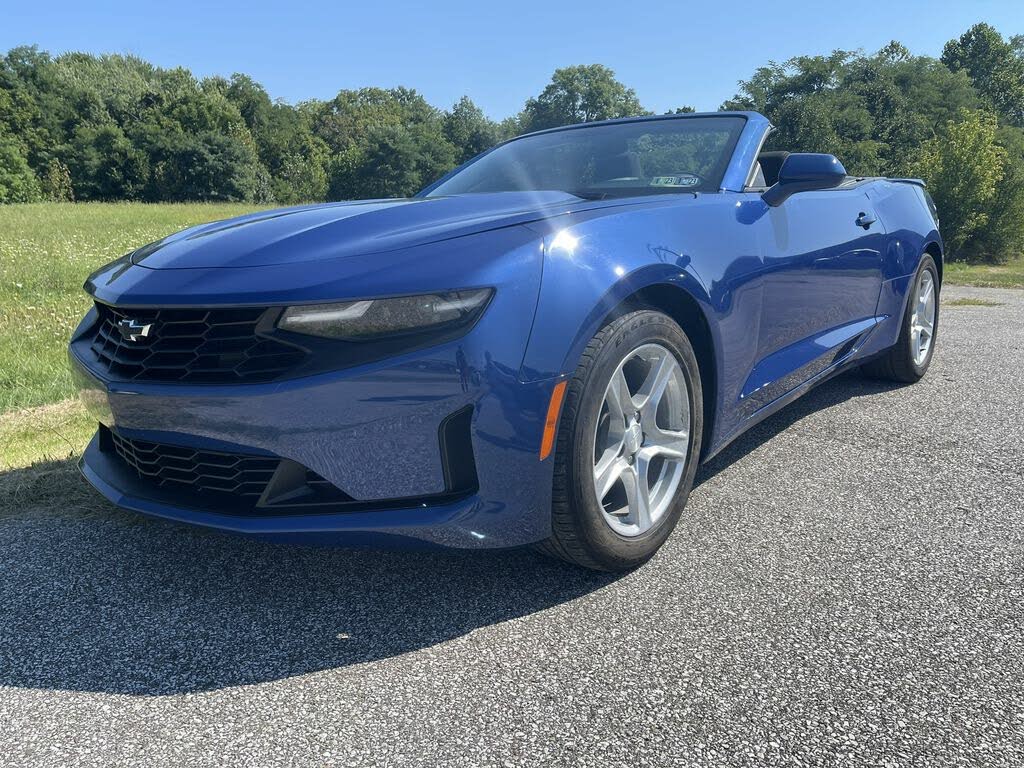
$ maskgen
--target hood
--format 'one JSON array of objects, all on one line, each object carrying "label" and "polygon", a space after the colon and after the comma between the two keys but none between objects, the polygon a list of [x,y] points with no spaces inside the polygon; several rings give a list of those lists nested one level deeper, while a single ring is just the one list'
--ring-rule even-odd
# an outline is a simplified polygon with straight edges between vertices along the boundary
[{"label": "hood", "polygon": [[563,192],[505,192],[444,197],[377,200],[307,206],[263,212],[188,229],[133,252],[131,262],[151,269],[236,268],[302,263],[396,250],[531,221],[582,209],[623,205],[625,200],[590,202]]}]

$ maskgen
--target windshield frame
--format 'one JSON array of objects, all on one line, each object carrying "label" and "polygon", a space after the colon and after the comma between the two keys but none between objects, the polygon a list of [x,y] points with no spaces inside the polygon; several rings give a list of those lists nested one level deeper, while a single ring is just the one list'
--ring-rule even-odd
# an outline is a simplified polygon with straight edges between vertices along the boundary
[{"label": "windshield frame", "polygon": [[[739,145],[749,127],[750,115],[744,112],[722,111],[715,112],[638,116],[600,121],[594,121],[563,126],[523,134],[500,143],[453,169],[417,193],[413,198],[430,198],[435,190],[492,153],[512,143],[539,136],[569,131],[627,124],[675,120],[732,119],[739,121],[739,126],[723,149],[720,162],[711,180],[718,186],[713,192],[726,192],[725,180],[728,175]],[[607,200],[617,197],[654,196],[685,193],[694,194],[695,190],[684,188],[662,187],[630,188],[629,194],[608,195]],[[477,194],[469,192],[453,194]],[[572,193],[565,190],[551,190]],[[705,189],[701,193],[710,193]]]}]

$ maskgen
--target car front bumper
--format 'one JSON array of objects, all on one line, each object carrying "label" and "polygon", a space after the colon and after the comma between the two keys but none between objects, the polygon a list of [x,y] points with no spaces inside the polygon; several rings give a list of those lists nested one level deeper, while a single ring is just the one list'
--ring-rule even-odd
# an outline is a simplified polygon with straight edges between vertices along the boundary
[{"label": "car front bumper", "polygon": [[[86,321],[72,340],[68,356],[81,398],[102,428],[82,459],[83,475],[112,502],[146,514],[278,539],[344,544],[408,542],[462,548],[511,547],[538,541],[550,535],[551,460],[538,460],[546,411],[557,377],[520,374],[531,330],[540,279],[539,253],[532,232],[502,229],[499,256],[488,260],[477,241],[441,243],[434,251],[392,257],[389,268],[373,270],[371,260],[345,260],[314,274],[274,267],[234,270],[158,270],[115,264],[90,279],[89,289],[98,300],[118,307],[213,306],[283,305],[293,301],[315,302],[378,293],[386,289],[367,283],[373,273],[392,283],[408,279],[397,291],[412,289],[414,266],[429,264],[430,279],[440,285],[491,285],[496,296],[475,326],[459,339],[350,368],[259,383],[217,384],[117,380],[97,362]],[[174,493],[176,486],[146,478],[104,444],[104,433],[125,441],[247,456],[270,456],[299,465],[341,491],[348,503],[304,509],[300,503],[284,511],[272,504],[242,511],[225,503],[223,494]],[[444,452],[443,425],[462,413],[455,439],[460,450]],[[291,279],[293,288],[271,290]],[[476,472],[467,469],[467,454]],[[293,283],[308,282],[301,291]]]},{"label": "car front bumper", "polygon": [[[374,366],[275,383],[233,386],[194,386],[106,381],[85,362],[81,344],[73,344],[69,358],[81,398],[101,427],[84,454],[80,465],[85,478],[114,504],[142,513],[276,540],[347,545],[411,543],[461,548],[514,547],[544,539],[550,532],[551,461],[538,460],[543,418],[555,381],[521,383],[511,371],[471,369],[458,343]],[[299,504],[282,513],[271,508],[225,511],[222,494],[181,493],[175,484],[157,485],[102,445],[101,432],[105,429],[125,438],[194,449],[287,459],[315,472],[349,496],[352,502],[306,509]],[[470,410],[466,425],[476,475],[471,487],[452,488],[439,437],[447,417]],[[458,454],[452,461],[467,461]]]}]

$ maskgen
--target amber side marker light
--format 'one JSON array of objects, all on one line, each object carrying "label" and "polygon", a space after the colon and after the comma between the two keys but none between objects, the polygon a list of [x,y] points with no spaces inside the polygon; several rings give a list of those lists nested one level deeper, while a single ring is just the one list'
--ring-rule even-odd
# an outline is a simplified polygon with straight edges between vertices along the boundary
[{"label": "amber side marker light", "polygon": [[539,455],[541,461],[547,459],[553,451],[559,415],[567,384],[567,381],[561,381],[554,387],[547,412]]}]

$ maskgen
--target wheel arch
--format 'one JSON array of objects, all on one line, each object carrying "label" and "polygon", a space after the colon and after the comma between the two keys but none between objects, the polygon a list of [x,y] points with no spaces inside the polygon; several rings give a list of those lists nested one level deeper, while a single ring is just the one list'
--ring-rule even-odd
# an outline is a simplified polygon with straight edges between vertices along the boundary
[{"label": "wheel arch", "polygon": [[711,445],[715,421],[718,385],[717,360],[714,340],[708,320],[697,299],[682,287],[668,283],[655,283],[640,288],[626,296],[601,319],[597,327],[602,327],[622,315],[638,309],[651,309],[664,313],[675,321],[685,332],[693,347],[700,373],[703,402],[702,452],[706,453]]},{"label": "wheel arch", "polygon": [[923,253],[930,255],[935,262],[938,272],[939,285],[941,287],[943,280],[943,257],[941,245],[936,241],[932,240],[927,243],[923,249]]}]

